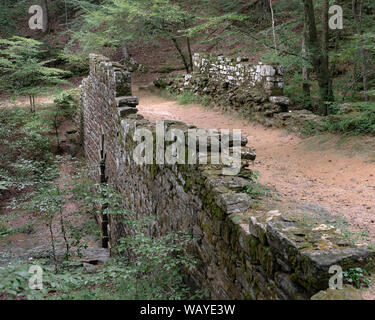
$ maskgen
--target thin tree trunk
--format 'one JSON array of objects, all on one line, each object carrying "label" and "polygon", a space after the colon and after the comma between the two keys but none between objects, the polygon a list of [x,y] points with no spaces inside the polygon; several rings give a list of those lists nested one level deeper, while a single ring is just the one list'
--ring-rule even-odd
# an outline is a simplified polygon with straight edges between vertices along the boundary
[{"label": "thin tree trunk", "polygon": [[330,76],[328,65],[324,62],[324,58],[320,44],[318,39],[313,2],[312,0],[303,0],[304,8],[305,19],[306,29],[306,42],[309,56],[311,60],[318,81],[320,98],[322,102],[333,101],[333,95],[330,94],[330,84],[331,74]]},{"label": "thin tree trunk", "polygon": [[65,258],[68,259],[70,255],[70,248],[69,241],[68,241],[65,227],[65,223],[64,221],[62,209],[60,207],[60,220],[61,230],[64,240],[66,248]]},{"label": "thin tree trunk", "polygon": [[33,111],[33,109],[32,96],[33,95],[29,94],[29,98],[30,108],[30,113],[34,112]]},{"label": "thin tree trunk", "polygon": [[190,67],[190,71],[193,71],[193,60],[191,48],[190,38],[188,37],[186,38],[188,51],[189,57]]},{"label": "thin tree trunk", "polygon": [[123,40],[121,49],[122,53],[122,57],[125,62],[128,59],[129,55],[127,48],[127,44],[125,40],[124,42]]},{"label": "thin tree trunk", "polygon": [[[328,26],[329,15],[328,10],[329,12],[329,0],[323,0],[322,7],[322,68],[329,74],[327,79],[328,83],[328,86],[327,91],[328,97],[327,101],[333,101],[332,80],[332,78],[329,67],[329,24]],[[328,105],[326,105],[325,113],[327,116],[328,112]]]},{"label": "thin tree trunk", "polygon": [[33,111],[35,114],[36,109],[35,100],[35,93],[34,95],[33,93],[32,98]]},{"label": "thin tree trunk", "polygon": [[64,0],[65,8],[65,14],[66,26],[68,23],[68,15],[67,4],[66,0]]},{"label": "thin tree trunk", "polygon": [[181,49],[176,38],[175,37],[171,37],[171,39],[173,42],[175,47],[179,53],[182,60],[184,64],[186,72],[189,73],[190,73],[189,70],[189,65],[184,54]]},{"label": "thin tree trunk", "polygon": [[[189,57],[190,69],[191,73],[193,70],[193,58],[192,54],[190,38],[188,37],[186,37],[186,40]],[[187,29],[186,20],[184,20],[184,28]]]},{"label": "thin tree trunk", "polygon": [[53,231],[52,225],[53,221],[53,219],[52,217],[49,221],[48,225],[50,233],[51,244],[52,248],[52,255],[55,262],[56,264],[57,260],[56,258],[55,241]]},{"label": "thin tree trunk", "polygon": [[264,20],[266,19],[269,8],[268,0],[258,0],[257,3],[257,7],[260,19],[260,20]]},{"label": "thin tree trunk", "polygon": [[271,12],[272,22],[272,26],[273,36],[274,46],[275,50],[277,50],[276,37],[275,26],[274,13],[272,4],[272,0],[269,0],[269,4]]},{"label": "thin tree trunk", "polygon": [[42,25],[42,30],[45,34],[48,31],[48,27],[49,23],[48,18],[48,9],[47,0],[41,0],[41,5],[43,13],[42,20],[43,18]]},{"label": "thin tree trunk", "polygon": [[[302,66],[302,88],[304,96],[304,98],[308,105],[310,106],[311,93],[310,89],[309,76],[309,70],[306,66]],[[302,36],[302,58],[307,59],[306,43],[306,39],[305,26],[304,29]]]},{"label": "thin tree trunk", "polygon": [[[362,43],[360,43],[359,47],[361,63],[362,73],[362,78],[364,94],[365,101],[369,101],[368,90],[368,83],[366,65],[366,55]],[[357,0],[353,0],[352,3],[352,9],[353,13],[356,23],[357,33],[358,35],[362,35],[362,30],[361,26],[362,22],[363,4],[363,0],[360,0],[359,4]]]},{"label": "thin tree trunk", "polygon": [[32,113],[34,113],[36,108],[35,107],[35,95],[33,94],[29,94],[30,111]]},{"label": "thin tree trunk", "polygon": [[[334,50],[333,50],[336,55],[337,53],[339,48],[339,44],[340,32],[342,30],[336,30],[336,32],[334,44]],[[333,61],[330,65],[330,71],[332,79],[333,79],[333,77],[336,72],[336,61]],[[333,89],[332,82],[331,83],[331,87],[333,91]]]}]

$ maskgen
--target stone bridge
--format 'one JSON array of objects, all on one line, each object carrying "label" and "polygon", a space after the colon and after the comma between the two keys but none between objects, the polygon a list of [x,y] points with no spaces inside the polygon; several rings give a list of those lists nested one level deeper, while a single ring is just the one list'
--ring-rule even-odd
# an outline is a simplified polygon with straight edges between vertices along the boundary
[{"label": "stone bridge", "polygon": [[[177,230],[188,230],[197,240],[187,249],[201,261],[196,269],[188,273],[191,286],[209,290],[211,299],[308,299],[319,291],[327,288],[330,275],[328,271],[331,265],[339,265],[344,268],[361,265],[367,267],[372,264],[374,253],[366,247],[352,247],[329,224],[326,216],[316,213],[314,208],[307,208],[296,205],[282,206],[278,201],[271,201],[260,208],[253,206],[254,202],[248,193],[244,191],[251,183],[248,177],[251,173],[246,167],[246,162],[254,160],[255,155],[249,148],[242,146],[241,152],[244,162],[240,173],[236,175],[224,175],[220,165],[151,164],[137,165],[133,158],[136,143],[133,138],[136,129],[143,128],[150,130],[154,136],[157,129],[156,124],[145,120],[137,111],[138,98],[132,96],[131,75],[123,66],[99,55],[90,55],[90,75],[83,81],[81,87],[81,102],[77,119],[87,161],[93,179],[100,183],[108,182],[122,192],[130,208],[142,216],[155,215],[154,236]],[[126,232],[119,216],[97,216],[103,232],[103,246],[112,249]],[[165,129],[177,128],[187,132],[192,128],[181,122],[165,121]],[[312,215],[305,216],[306,210]],[[248,141],[242,141],[243,146]]]}]

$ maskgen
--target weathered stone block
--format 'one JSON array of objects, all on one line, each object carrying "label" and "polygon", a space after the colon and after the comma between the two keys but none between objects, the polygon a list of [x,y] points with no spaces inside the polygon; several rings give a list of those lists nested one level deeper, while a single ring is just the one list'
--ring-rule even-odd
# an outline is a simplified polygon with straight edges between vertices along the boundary
[{"label": "weathered stone block", "polygon": [[122,97],[118,97],[114,100],[116,100],[116,106],[119,107],[135,107],[139,104],[139,100],[138,97],[128,96],[124,96]]},{"label": "weathered stone block", "polygon": [[226,211],[227,213],[228,214],[245,212],[251,205],[252,201],[249,195],[245,193],[227,193],[229,194],[224,194],[220,195],[219,200],[219,204],[221,205],[222,209]]},{"label": "weathered stone block", "polygon": [[132,107],[120,107],[119,109],[118,107],[118,112],[121,118],[122,117],[126,117],[133,114],[135,114],[139,111],[136,108]]}]

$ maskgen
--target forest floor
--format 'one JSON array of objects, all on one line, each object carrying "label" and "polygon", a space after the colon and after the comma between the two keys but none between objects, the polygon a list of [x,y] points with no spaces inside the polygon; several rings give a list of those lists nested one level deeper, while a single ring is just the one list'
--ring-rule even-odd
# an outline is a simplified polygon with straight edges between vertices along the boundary
[{"label": "forest floor", "polygon": [[[0,234],[0,269],[10,270],[26,263],[38,265],[45,258],[53,264],[52,243],[50,231],[41,214],[37,214],[28,210],[12,209],[12,200],[21,201],[16,199],[31,190],[27,188],[22,191],[10,191],[0,198],[0,223],[7,227],[7,231]],[[109,258],[109,251],[102,248],[97,224],[93,215],[82,211],[81,204],[69,193],[65,199],[62,214],[63,219],[76,227],[82,238],[80,241],[81,255],[77,254],[77,246],[72,247],[70,261],[81,261],[84,266],[90,268],[90,262],[105,261]],[[59,177],[57,182],[61,191],[70,188],[73,182],[73,176],[77,173],[76,161],[67,154],[63,154],[64,160],[59,162]],[[54,238],[55,250],[57,261],[63,261],[66,252],[59,219],[55,218],[52,227]],[[12,102],[5,99],[0,102],[0,107],[16,107],[28,108],[28,100],[22,98]],[[65,120],[59,128],[59,138],[61,142],[67,140],[65,135],[67,131],[71,130],[73,125],[70,120]],[[53,102],[53,96],[44,96],[37,99],[37,104],[48,104]],[[0,294],[0,300],[13,299],[24,299],[24,297],[14,296],[7,294]],[[7,286],[7,281],[3,279],[0,285]]]},{"label": "forest floor", "polygon": [[[0,264],[9,264],[24,260],[32,261],[32,260],[51,256],[51,247],[50,232],[47,225],[37,216],[31,213],[22,213],[6,208],[6,202],[0,213],[7,216],[8,223],[13,229],[19,231],[0,237]],[[87,248],[83,250],[84,260],[94,259],[96,255],[107,255],[106,249],[101,249],[101,244],[95,232],[95,223],[94,218],[87,215],[78,215],[74,216],[79,210],[79,203],[71,199],[67,199],[63,212],[64,220],[68,220],[76,226],[80,226],[85,230],[81,244],[85,244]],[[74,166],[70,161],[65,161],[60,166],[60,176],[58,182],[60,188],[65,188],[67,184],[71,184],[74,171]],[[60,223],[56,219],[52,226],[56,244],[56,257],[60,259],[65,255],[63,239],[60,229]]]},{"label": "forest floor", "polygon": [[139,112],[147,119],[151,121],[164,120],[176,120],[205,129],[241,129],[242,135],[247,137],[249,141],[248,145],[256,150],[257,160],[249,167],[260,172],[260,183],[276,188],[282,199],[310,204],[319,205],[333,214],[345,219],[349,225],[346,232],[359,245],[375,241],[375,148],[369,149],[370,137],[361,137],[352,141],[343,143],[341,138],[333,135],[323,135],[304,139],[294,134],[281,129],[267,128],[257,123],[237,118],[233,115],[228,115],[198,104],[179,105],[177,101],[165,98],[156,93],[135,89],[134,95],[140,96]]}]

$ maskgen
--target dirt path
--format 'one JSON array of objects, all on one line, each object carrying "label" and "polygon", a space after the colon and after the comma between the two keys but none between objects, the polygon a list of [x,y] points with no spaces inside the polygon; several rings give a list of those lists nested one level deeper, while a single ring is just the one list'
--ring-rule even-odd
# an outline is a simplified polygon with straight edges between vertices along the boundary
[{"label": "dirt path", "polygon": [[[15,106],[29,107],[29,102],[27,97],[23,97],[16,99],[18,100],[13,101],[9,99],[3,97],[1,98],[0,99],[0,108],[11,108]],[[37,104],[49,104],[53,103],[53,97],[49,96],[40,96],[35,98],[36,105]]]},{"label": "dirt path", "polygon": [[167,119],[177,120],[206,129],[242,129],[242,135],[247,137],[249,141],[248,146],[253,147],[257,153],[257,158],[251,168],[260,171],[262,183],[275,187],[282,196],[286,199],[302,202],[317,204],[334,214],[347,219],[351,226],[348,231],[358,238],[357,242],[375,242],[375,162],[367,162],[359,157],[349,157],[331,148],[309,148],[307,141],[283,130],[266,128],[259,124],[237,119],[229,115],[224,115],[211,109],[196,105],[181,106],[177,102],[168,100],[149,92],[136,90],[135,94],[140,97],[139,111],[146,118],[153,121]]}]

